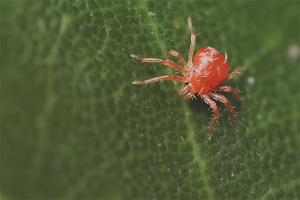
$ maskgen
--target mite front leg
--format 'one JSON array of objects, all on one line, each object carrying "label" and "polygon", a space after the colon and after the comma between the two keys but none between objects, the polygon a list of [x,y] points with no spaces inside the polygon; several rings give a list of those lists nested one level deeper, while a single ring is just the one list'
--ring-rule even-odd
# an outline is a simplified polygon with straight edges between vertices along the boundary
[{"label": "mite front leg", "polygon": [[193,31],[191,19],[189,16],[188,21],[189,28],[191,32],[191,42],[189,52],[189,57],[188,64],[189,68],[192,66],[193,62],[193,54],[195,46],[195,35]]},{"label": "mite front leg", "polygon": [[234,118],[233,109],[229,101],[222,95],[221,95],[214,93],[209,93],[209,97],[210,96],[214,99],[219,101],[225,104],[230,112],[231,120],[232,125],[234,126],[237,132],[238,132],[238,129],[234,122]]},{"label": "mite front leg", "polygon": [[188,67],[188,66],[186,62],[181,55],[177,52],[173,50],[171,50],[168,54],[169,57],[172,55],[177,57],[181,64],[185,66],[184,67],[187,71]]},{"label": "mite front leg", "polygon": [[142,58],[138,56],[131,54],[131,57],[133,57],[137,59],[142,60],[144,62],[156,62],[161,63],[161,64],[170,66],[176,70],[182,73],[185,71],[187,71],[181,67],[181,66],[176,63],[172,61],[160,59],[152,58]]},{"label": "mite front leg", "polygon": [[236,89],[229,86],[217,86],[212,90],[217,91],[222,91],[235,93],[234,94],[235,97],[240,99],[244,99],[245,98],[237,95],[237,91]]},{"label": "mite front leg", "polygon": [[143,81],[136,81],[132,83],[135,84],[146,84],[159,81],[160,80],[174,80],[182,82],[187,82],[187,79],[185,77],[176,75],[163,75],[165,76],[161,76],[153,78]]},{"label": "mite front leg", "polygon": [[206,95],[204,94],[199,95],[203,98],[206,103],[210,105],[211,109],[212,107],[214,111],[214,119],[210,127],[209,128],[209,140],[211,140],[212,133],[212,129],[215,123],[217,122],[218,118],[218,109],[215,102]]}]

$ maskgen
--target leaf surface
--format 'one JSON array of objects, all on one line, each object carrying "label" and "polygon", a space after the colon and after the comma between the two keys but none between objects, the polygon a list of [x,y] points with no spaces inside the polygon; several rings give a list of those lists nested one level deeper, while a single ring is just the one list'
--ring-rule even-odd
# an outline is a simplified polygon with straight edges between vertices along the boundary
[{"label": "leaf surface", "polygon": [[[104,1],[1,1],[1,97],[1,120],[1,193],[9,198],[88,199],[238,199],[299,199],[300,184],[299,177],[299,24],[299,3],[295,1],[281,2],[265,2],[149,1]],[[180,93],[181,83],[166,81],[145,85],[133,85],[132,82],[167,74],[176,74],[175,70],[157,63],[143,63],[129,56],[133,54],[143,57],[170,59],[177,62],[176,58],[168,58],[168,50],[177,50],[186,60],[190,42],[190,33],[187,22],[188,17],[192,18],[195,34],[202,32],[196,38],[196,50],[206,46],[210,46],[227,55],[232,71],[239,66],[248,69],[225,84],[243,91],[244,100],[235,99],[232,94],[224,94],[234,107],[236,123],[239,129],[238,134],[230,123],[230,116],[226,106],[218,103],[220,117],[214,128],[212,140],[208,141],[208,128],[212,120],[212,112],[203,100],[186,100]]]}]

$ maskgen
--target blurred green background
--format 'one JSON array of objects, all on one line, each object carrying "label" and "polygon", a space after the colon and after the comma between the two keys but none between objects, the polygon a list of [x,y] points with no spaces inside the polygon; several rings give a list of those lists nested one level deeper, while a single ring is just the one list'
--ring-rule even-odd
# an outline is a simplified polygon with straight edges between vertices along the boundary
[{"label": "blurred green background", "polygon": [[[299,1],[136,1],[132,0],[106,1],[54,1],[1,1],[1,197],[11,199],[195,199],[300,199],[299,147]],[[175,70],[157,63],[141,63],[129,54],[173,60],[177,62],[176,58],[168,58],[167,52],[172,49],[178,51],[186,60],[190,42],[190,33],[187,22],[187,17],[191,17],[196,35],[196,50],[209,45],[227,55],[232,71],[238,67],[247,67],[246,71],[225,84],[239,89],[246,100],[239,100],[229,93],[224,94],[234,106],[235,118],[239,133],[231,126],[229,112],[224,104],[218,103],[220,118],[214,128],[212,140],[208,141],[208,128],[212,120],[212,110],[201,100],[184,99],[180,93],[181,83],[166,81],[145,85],[133,85],[131,81],[142,80],[166,74],[175,74]]]}]

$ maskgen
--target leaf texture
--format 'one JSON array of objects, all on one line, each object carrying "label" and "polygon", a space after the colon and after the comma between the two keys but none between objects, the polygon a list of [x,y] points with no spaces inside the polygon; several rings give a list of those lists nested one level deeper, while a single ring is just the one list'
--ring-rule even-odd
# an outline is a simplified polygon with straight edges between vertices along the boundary
[{"label": "leaf texture", "polygon": [[[13,199],[199,199],[300,199],[299,165],[299,3],[295,1],[282,2],[278,1],[255,2],[225,1],[106,1],[1,1],[1,108],[1,195]],[[196,50],[206,46],[214,47],[223,54],[227,53],[232,72],[239,66],[248,69],[225,84],[239,89],[246,100],[235,99],[232,94],[224,94],[234,106],[235,120],[239,130],[238,134],[230,123],[229,113],[225,105],[218,103],[220,117],[214,128],[212,140],[208,141],[208,128],[212,120],[212,112],[200,97],[196,100],[186,100],[180,93],[181,83],[166,81],[145,85],[133,85],[132,82],[167,74],[177,74],[174,70],[157,63],[143,63],[129,56],[133,54],[143,57],[170,59],[177,62],[176,58],[168,58],[168,50],[177,50],[186,60],[190,42],[190,33],[187,22],[187,17],[191,17],[196,35]]]}]

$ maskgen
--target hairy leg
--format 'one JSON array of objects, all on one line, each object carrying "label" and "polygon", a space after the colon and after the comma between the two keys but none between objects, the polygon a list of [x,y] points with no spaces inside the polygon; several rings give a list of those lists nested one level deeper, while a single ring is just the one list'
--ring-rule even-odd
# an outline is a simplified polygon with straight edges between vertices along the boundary
[{"label": "hairy leg", "polygon": [[204,100],[207,104],[209,104],[212,109],[213,107],[214,113],[214,119],[210,127],[209,128],[209,140],[211,140],[212,133],[212,129],[214,125],[218,119],[218,109],[215,102],[206,95],[205,94],[201,94],[203,95],[200,95]]},{"label": "hairy leg", "polygon": [[191,32],[191,42],[189,51],[189,55],[188,66],[191,67],[193,62],[193,54],[195,46],[195,35],[193,31],[191,19],[189,16],[188,21],[189,28]]},{"label": "hairy leg", "polygon": [[133,57],[137,59],[142,60],[144,62],[156,62],[161,63],[161,64],[170,66],[176,70],[182,73],[186,70],[184,69],[179,65],[176,63],[172,61],[160,59],[152,58],[142,58],[138,56],[131,54],[131,57]]},{"label": "hairy leg", "polygon": [[[190,91],[192,92],[188,92],[185,94],[185,98],[188,99],[192,97],[194,96],[196,92],[194,92]],[[192,98],[192,99],[193,99],[194,98]]]},{"label": "hairy leg", "polygon": [[209,93],[209,97],[210,96],[214,99],[219,101],[225,104],[230,112],[231,120],[232,125],[234,126],[237,132],[238,132],[238,129],[234,122],[233,108],[232,107],[229,101],[222,95],[221,95],[214,93]]},{"label": "hairy leg", "polygon": [[181,94],[183,94],[187,93],[190,89],[191,88],[189,84],[188,85],[184,85],[181,89]]},{"label": "hairy leg", "polygon": [[177,52],[173,50],[169,51],[168,55],[170,58],[171,55],[176,56],[182,65],[184,65],[184,68],[187,69],[188,69],[188,66],[186,62],[181,55]]},{"label": "hairy leg", "polygon": [[235,70],[230,74],[228,74],[226,78],[219,84],[221,84],[227,81],[235,76],[236,74],[241,72],[245,70],[247,68],[239,68]]},{"label": "hairy leg", "polygon": [[189,83],[188,85],[184,85],[181,89],[181,93],[184,94],[185,94],[185,98],[187,98],[187,99],[193,96],[195,96],[193,95],[197,92],[195,91],[194,90]]},{"label": "hairy leg", "polygon": [[146,84],[159,81],[160,80],[171,80],[169,79],[183,82],[187,82],[186,78],[182,76],[174,75],[163,75],[165,76],[161,76],[153,78],[143,81],[136,81],[132,83],[135,84]]},{"label": "hairy leg", "polygon": [[245,98],[237,95],[237,91],[236,89],[229,86],[217,86],[212,89],[215,91],[222,91],[235,93],[234,94],[235,97],[240,99],[244,99]]}]

